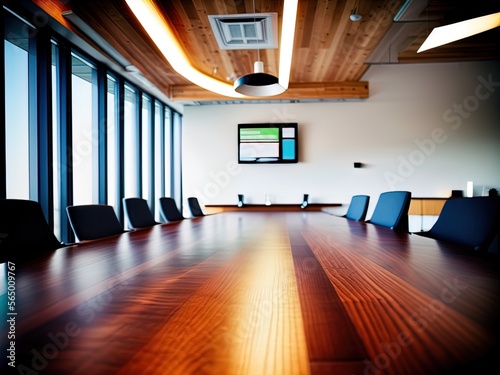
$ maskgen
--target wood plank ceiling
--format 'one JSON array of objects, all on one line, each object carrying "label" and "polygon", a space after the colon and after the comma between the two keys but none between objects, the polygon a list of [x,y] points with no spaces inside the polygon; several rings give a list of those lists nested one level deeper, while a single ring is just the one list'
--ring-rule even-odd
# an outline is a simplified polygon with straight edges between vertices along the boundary
[{"label": "wood plank ceiling", "polygon": [[[500,60],[499,28],[416,55],[416,51],[433,27],[500,11],[498,2],[479,0],[465,7],[452,0],[337,0],[299,0],[297,20],[289,90],[278,96],[264,98],[275,100],[314,100],[368,98],[368,82],[360,81],[370,64],[444,62],[479,60]],[[232,100],[197,87],[175,72],[138,22],[123,0],[88,0],[84,1],[32,0],[68,28],[72,30],[104,53],[101,48],[63,17],[62,12],[71,10],[102,37],[118,52],[140,70],[143,75],[173,101],[188,102],[208,102]],[[204,73],[225,82],[231,83],[236,77],[253,72],[253,62],[257,60],[257,50],[219,50],[209,22],[208,15],[253,13],[253,0],[156,0],[168,22],[172,25],[193,66]],[[281,30],[283,0],[255,0],[256,13],[277,12],[279,22],[277,29]],[[267,49],[259,52],[267,73],[278,75],[279,49]],[[355,7],[363,17],[358,23],[350,21],[349,16]],[[407,9],[406,15],[397,13],[405,5]]]}]

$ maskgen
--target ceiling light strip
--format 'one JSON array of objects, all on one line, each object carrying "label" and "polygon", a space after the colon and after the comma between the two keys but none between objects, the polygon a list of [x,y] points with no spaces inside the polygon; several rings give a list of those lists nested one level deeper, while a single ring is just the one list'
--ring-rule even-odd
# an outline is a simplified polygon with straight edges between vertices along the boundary
[{"label": "ceiling light strip", "polygon": [[283,17],[281,35],[280,51],[279,74],[279,84],[286,90],[288,89],[290,76],[295,29],[298,3],[298,0],[285,0],[283,10]]},{"label": "ceiling light strip", "polygon": [[446,44],[472,36],[491,29],[500,26],[500,12],[463,21],[444,26],[434,28],[417,52],[418,53]]},{"label": "ceiling light strip", "polygon": [[143,0],[126,0],[126,2],[148,34],[170,64],[174,70],[196,85],[221,95],[231,97],[246,97],[236,92],[235,92],[232,85],[213,78],[201,72],[192,66],[182,47],[177,40],[173,31],[170,27],[153,1]]},{"label": "ceiling light strip", "polygon": [[[237,93],[234,89],[232,85],[213,78],[201,72],[193,67],[182,47],[177,40],[173,31],[162,15],[160,11],[153,1],[149,0],[126,0],[126,2],[150,37],[157,46],[174,70],[193,83],[208,90],[224,96],[231,97],[242,98],[248,96]],[[284,4],[282,34],[280,49],[279,80],[279,84],[286,89],[288,88],[290,72],[298,0],[285,0]]]}]

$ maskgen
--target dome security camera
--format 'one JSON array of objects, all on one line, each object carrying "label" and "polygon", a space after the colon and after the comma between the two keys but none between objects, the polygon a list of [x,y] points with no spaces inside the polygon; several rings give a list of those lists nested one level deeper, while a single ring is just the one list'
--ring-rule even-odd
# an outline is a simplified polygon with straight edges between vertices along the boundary
[{"label": "dome security camera", "polygon": [[354,22],[355,22],[359,21],[362,17],[361,15],[353,13],[353,14],[350,15],[350,20]]},{"label": "dome security camera", "polygon": [[350,19],[351,21],[355,22],[359,21],[362,17],[361,15],[357,13],[358,9],[356,6],[351,12]]}]

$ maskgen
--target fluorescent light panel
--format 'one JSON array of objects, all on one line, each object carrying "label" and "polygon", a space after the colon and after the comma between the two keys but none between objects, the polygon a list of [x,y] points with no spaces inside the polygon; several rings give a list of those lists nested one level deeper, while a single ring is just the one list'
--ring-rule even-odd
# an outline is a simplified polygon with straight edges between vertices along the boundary
[{"label": "fluorescent light panel", "polygon": [[[193,67],[182,47],[177,40],[173,31],[163,17],[160,11],[153,1],[149,0],[126,0],[128,5],[148,34],[167,60],[177,72],[193,83],[208,90],[224,96],[231,97],[242,98],[247,96],[238,93],[234,90],[233,85],[216,79],[201,72]],[[294,37],[298,0],[285,0],[283,12],[282,35],[280,49],[279,83],[285,90],[288,88]]]},{"label": "fluorescent light panel", "polygon": [[291,66],[293,48],[295,29],[297,10],[298,4],[298,0],[285,0],[283,10],[283,16],[282,31],[280,47],[279,75],[278,80],[279,84],[286,90],[288,89]]},{"label": "fluorescent light panel", "polygon": [[465,38],[472,36],[491,29],[500,26],[500,12],[463,21],[444,26],[434,28],[417,52],[418,53],[446,44]]}]

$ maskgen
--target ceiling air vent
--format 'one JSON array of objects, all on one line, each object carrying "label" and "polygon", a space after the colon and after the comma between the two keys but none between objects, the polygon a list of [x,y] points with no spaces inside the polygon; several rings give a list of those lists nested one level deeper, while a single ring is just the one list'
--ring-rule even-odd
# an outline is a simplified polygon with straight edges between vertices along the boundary
[{"label": "ceiling air vent", "polygon": [[277,18],[277,13],[258,13],[256,14],[215,15],[209,15],[208,17],[220,49],[225,50],[260,49],[272,49],[278,47]]}]

